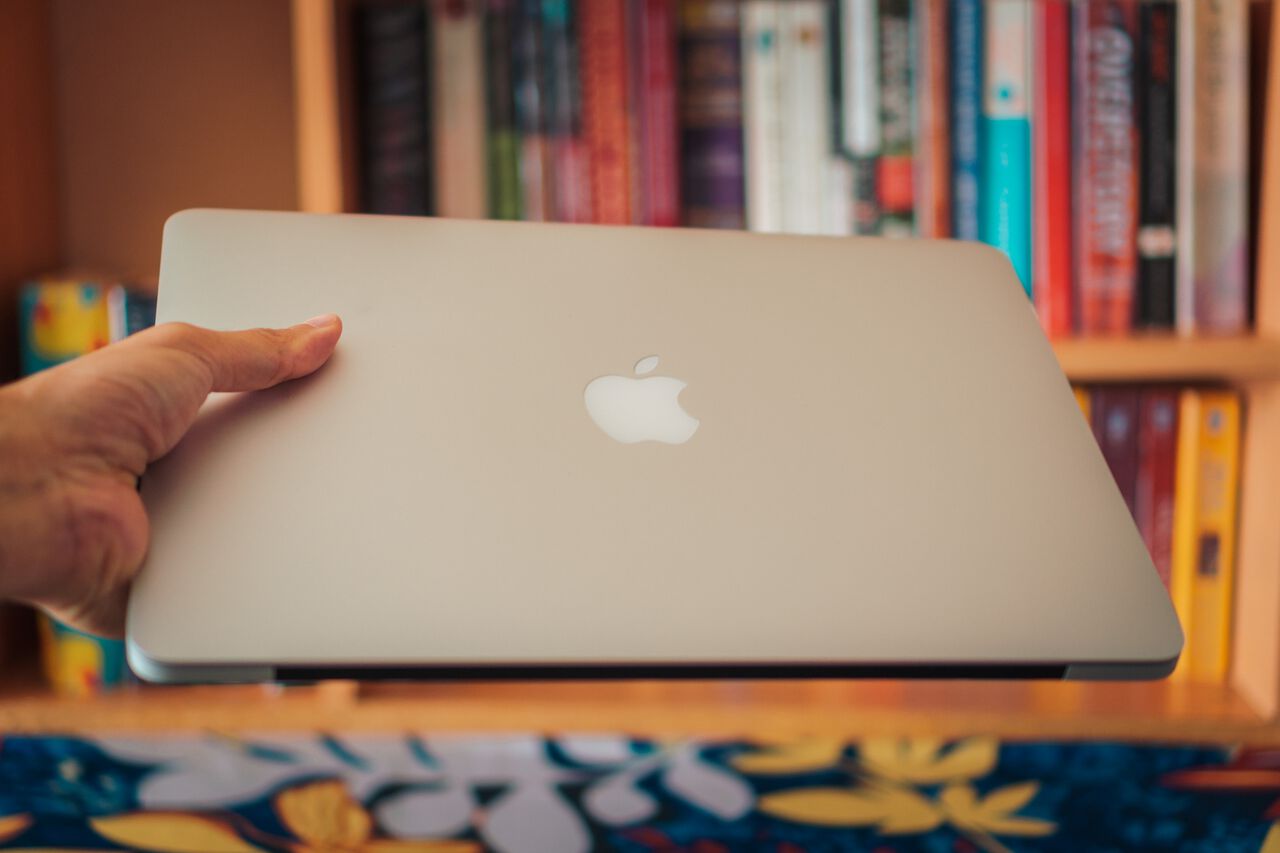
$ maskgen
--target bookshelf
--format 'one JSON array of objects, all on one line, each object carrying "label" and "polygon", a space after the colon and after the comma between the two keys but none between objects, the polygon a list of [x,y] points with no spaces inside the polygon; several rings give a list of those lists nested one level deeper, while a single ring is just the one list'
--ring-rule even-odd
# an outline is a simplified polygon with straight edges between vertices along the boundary
[{"label": "bookshelf", "polygon": [[[185,729],[500,730],[627,730],[650,736],[905,732],[951,735],[980,730],[1008,736],[1239,740],[1280,744],[1280,254],[1280,62],[1270,62],[1268,88],[1254,335],[1225,338],[1158,336],[1060,339],[1053,346],[1068,377],[1080,382],[1224,382],[1244,390],[1247,408],[1233,672],[1227,687],[1163,682],[1144,684],[885,683],[337,685],[290,688],[145,688],[86,701],[53,697],[23,665],[0,666],[0,731]],[[10,320],[15,286],[27,275],[59,266],[108,269],[154,278],[162,219],[173,210],[196,205],[289,208],[321,213],[350,210],[354,202],[354,108],[345,13],[354,0],[199,0],[175,6],[164,0],[11,0],[0,7],[0,62],[14,62],[22,74],[0,64],[0,153],[0,182],[18,192],[0,194],[0,321]],[[173,147],[214,133],[221,146],[188,144],[180,165],[172,160]],[[1,336],[0,380],[14,375],[7,336]],[[253,129],[233,140],[214,124],[232,120],[235,127]],[[191,97],[178,99],[162,77],[184,81]],[[1280,15],[1275,15],[1271,51],[1280,50]],[[22,181],[10,181],[14,162],[24,164]],[[93,106],[104,101],[115,104],[107,115]],[[149,20],[145,33],[125,22]],[[165,127],[154,124],[158,111],[169,117]],[[31,650],[18,650],[16,661],[29,661]],[[83,61],[58,65],[71,52]]]}]

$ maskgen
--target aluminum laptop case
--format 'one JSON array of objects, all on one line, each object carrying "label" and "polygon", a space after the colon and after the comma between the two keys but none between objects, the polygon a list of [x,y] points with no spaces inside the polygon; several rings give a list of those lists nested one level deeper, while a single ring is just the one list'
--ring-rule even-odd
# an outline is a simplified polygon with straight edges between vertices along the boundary
[{"label": "aluminum laptop case", "polygon": [[1143,678],[1168,674],[1183,643],[1173,608],[1009,262],[993,248],[956,242],[786,236],[688,230],[196,210],[176,214],[165,228],[158,317],[223,329],[287,325],[324,311],[342,314],[346,330],[332,361],[314,376],[264,393],[212,396],[187,439],[145,474],[142,493],[153,522],[152,546],[129,603],[128,660],[143,677],[160,681],[246,681],[334,676],[381,678],[888,676]]}]

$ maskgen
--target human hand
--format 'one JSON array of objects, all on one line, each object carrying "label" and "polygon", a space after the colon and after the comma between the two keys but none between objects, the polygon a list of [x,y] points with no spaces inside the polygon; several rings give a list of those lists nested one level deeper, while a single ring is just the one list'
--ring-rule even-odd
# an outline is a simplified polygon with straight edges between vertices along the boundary
[{"label": "human hand", "polygon": [[103,636],[122,636],[127,591],[146,551],[149,537],[148,519],[136,486],[147,465],[169,452],[188,430],[210,391],[254,391],[314,372],[329,358],[342,332],[339,318],[328,314],[289,328],[218,332],[178,323],[164,324],[0,389],[0,597],[37,605],[65,624]]}]

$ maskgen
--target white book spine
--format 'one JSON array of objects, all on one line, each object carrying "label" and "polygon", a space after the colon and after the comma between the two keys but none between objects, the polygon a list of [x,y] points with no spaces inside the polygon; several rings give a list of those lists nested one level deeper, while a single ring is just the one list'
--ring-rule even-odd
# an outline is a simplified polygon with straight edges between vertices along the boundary
[{"label": "white book spine", "polygon": [[431,67],[434,151],[438,214],[442,216],[464,218],[484,218],[487,213],[487,199],[485,103],[482,32],[481,17],[476,3],[467,3],[451,9],[452,4],[433,3]]},{"label": "white book spine", "polygon": [[852,157],[874,157],[880,150],[879,63],[879,48],[876,0],[840,0],[841,39],[842,125],[847,154]]},{"label": "white book spine", "polygon": [[1183,1],[1178,4],[1177,30],[1178,50],[1177,73],[1177,139],[1176,224],[1175,321],[1178,331],[1185,334],[1194,331],[1194,300],[1195,138],[1196,121],[1195,108],[1195,83],[1196,3]]},{"label": "white book spine", "polygon": [[828,53],[825,5],[819,0],[791,0],[782,9],[781,38],[782,78],[781,88],[782,118],[783,229],[789,233],[812,234],[823,233],[831,151],[830,140],[830,102],[827,83]]},{"label": "white book spine", "polygon": [[747,223],[750,230],[764,232],[782,231],[782,130],[780,80],[780,8],[785,0],[747,0],[742,9],[743,114],[746,175]]},{"label": "white book spine", "polygon": [[[1180,4],[1179,39],[1191,38],[1188,44],[1180,44],[1179,82],[1180,88],[1179,121],[1192,116],[1191,128],[1179,124],[1179,192],[1189,191],[1185,207],[1180,197],[1178,220],[1180,230],[1189,224],[1190,234],[1180,234],[1177,288],[1177,320],[1179,331],[1218,334],[1243,332],[1248,323],[1248,7],[1245,0],[1218,0]],[[1182,150],[1184,140],[1193,148]],[[1184,26],[1190,13],[1192,26]]]}]

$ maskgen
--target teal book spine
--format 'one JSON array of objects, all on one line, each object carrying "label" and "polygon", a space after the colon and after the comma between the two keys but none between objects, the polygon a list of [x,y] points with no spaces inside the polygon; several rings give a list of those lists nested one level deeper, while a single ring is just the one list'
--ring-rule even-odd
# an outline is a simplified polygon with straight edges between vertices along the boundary
[{"label": "teal book spine", "polygon": [[1000,249],[1008,255],[1027,295],[1031,296],[1031,200],[1030,121],[1025,119],[987,117],[984,122],[985,161],[983,170],[981,240]]},{"label": "teal book spine", "polygon": [[1019,0],[994,0],[986,6],[982,139],[983,153],[981,170],[980,238],[1008,255],[1025,291],[1031,296],[1032,248],[1031,197],[1032,187],[1030,114],[1032,77],[1031,70],[1032,23],[1030,6]]}]

